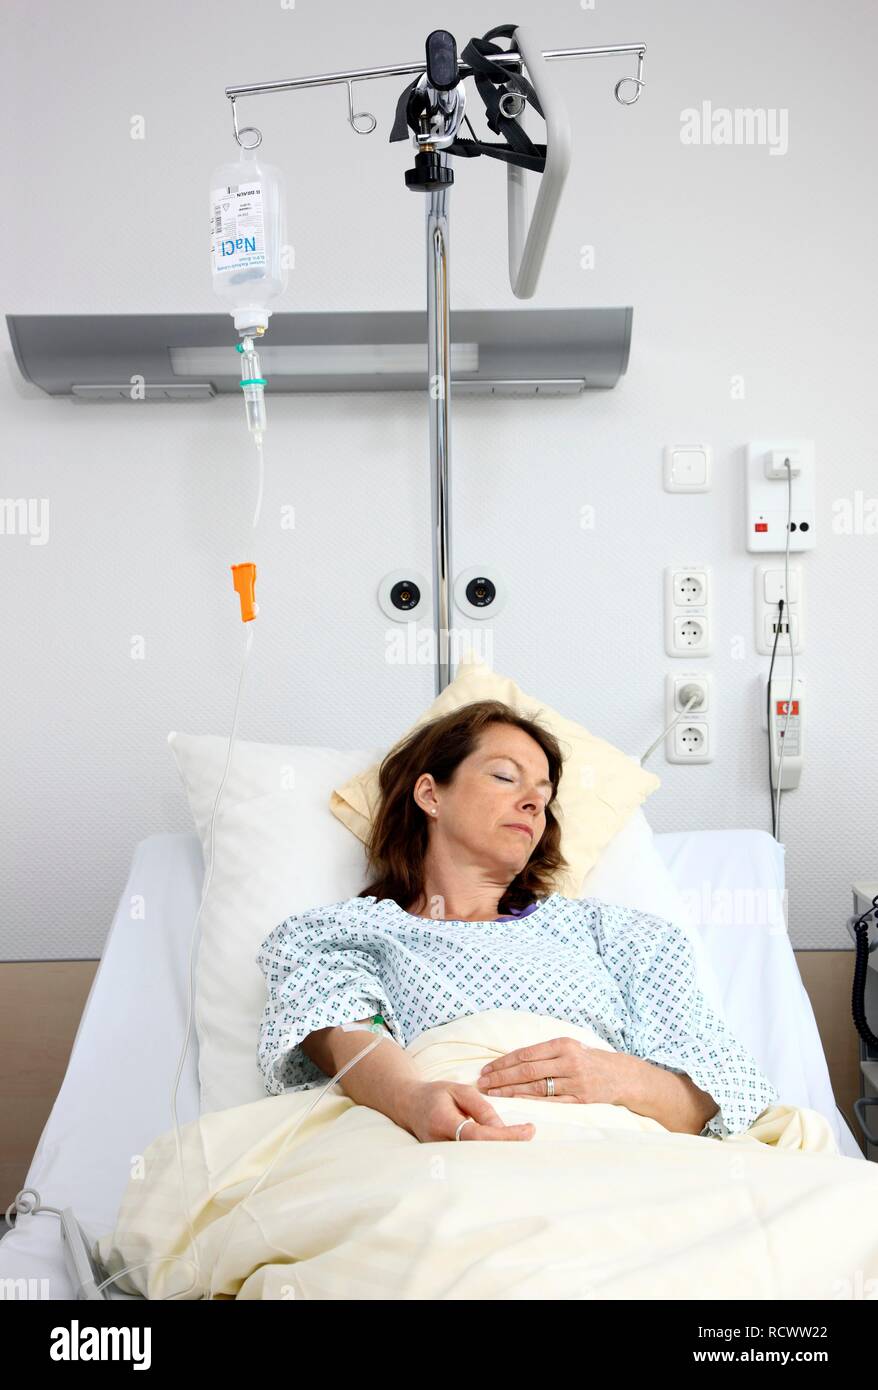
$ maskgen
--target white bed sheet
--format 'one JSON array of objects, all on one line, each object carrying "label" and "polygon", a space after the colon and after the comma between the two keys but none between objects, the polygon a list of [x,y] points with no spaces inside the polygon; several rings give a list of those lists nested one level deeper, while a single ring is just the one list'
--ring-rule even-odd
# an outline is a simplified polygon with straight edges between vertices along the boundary
[{"label": "white bed sheet", "polygon": [[787,931],[784,904],[784,847],[765,831],[729,830],[656,834],[656,846],[687,905],[693,909],[691,919],[699,929],[720,986],[725,1015],[731,1029],[779,1089],[782,1102],[821,1111],[833,1125],[841,1153],[867,1160],[836,1104],[811,1002],[803,983]]},{"label": "white bed sheet", "polygon": [[[47,1205],[72,1208],[91,1237],[112,1230],[134,1155],[142,1154],[152,1139],[172,1126],[170,1092],[186,1024],[187,1000],[186,973],[191,932],[201,888],[202,859],[196,836],[162,833],[139,843],[77,1034],[64,1081],[33,1158],[25,1185],[36,1188]],[[843,1154],[864,1158],[835,1103],[814,1017],[780,915],[760,926],[726,922],[708,910],[699,923],[721,986],[729,1024],[779,1088],[784,1101],[820,1110],[834,1123]],[[768,904],[783,890],[783,850],[763,831],[657,834],[656,845],[682,892],[708,908],[723,904],[722,892],[738,890],[739,899],[758,889]],[[74,1295],[61,1254],[58,1218],[48,1214],[23,1217],[0,1243],[0,1278],[46,1280],[35,1286],[38,1296],[66,1300]],[[177,1110],[181,1125],[198,1116],[197,1043],[194,1027],[178,1093]],[[145,918],[130,916],[135,896],[145,903]]]},{"label": "white bed sheet", "polygon": [[[165,834],[149,837],[136,846],[131,867],[82,1016],[62,1086],[35,1152],[25,1186],[36,1188],[45,1204],[61,1208],[71,1206],[84,1229],[93,1237],[111,1229],[128,1180],[131,1156],[142,1153],[157,1134],[172,1127],[170,1095],[185,1031],[188,996],[186,974],[190,941],[203,875],[200,845],[193,834]],[[58,1218],[48,1213],[20,1218],[0,1243],[0,1278],[49,1280],[44,1296],[56,1300],[74,1296],[61,1249]],[[181,1125],[199,1115],[197,1041],[194,1026],[177,1096],[177,1113]],[[135,896],[143,900],[145,917],[132,919],[130,907]],[[109,1286],[112,1298],[127,1298]]]}]

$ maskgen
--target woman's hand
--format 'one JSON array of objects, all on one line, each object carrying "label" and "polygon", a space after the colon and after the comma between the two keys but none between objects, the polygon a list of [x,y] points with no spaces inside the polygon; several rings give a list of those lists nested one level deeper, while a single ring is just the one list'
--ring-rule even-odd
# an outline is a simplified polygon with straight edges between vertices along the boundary
[{"label": "woman's hand", "polygon": [[605,1103],[625,1105],[637,1092],[642,1061],[630,1055],[587,1046],[570,1037],[562,1037],[508,1053],[485,1066],[476,1084],[481,1094],[501,1096],[534,1096],[548,1098],[547,1077],[554,1080],[554,1100],[564,1103]]},{"label": "woman's hand", "polygon": [[460,1142],[468,1141],[531,1140],[536,1128],[532,1123],[506,1125],[494,1109],[475,1086],[442,1081],[429,1083],[416,1083],[407,1092],[402,1112],[403,1124],[421,1143],[455,1139],[455,1133],[462,1120],[471,1119],[460,1131]]}]

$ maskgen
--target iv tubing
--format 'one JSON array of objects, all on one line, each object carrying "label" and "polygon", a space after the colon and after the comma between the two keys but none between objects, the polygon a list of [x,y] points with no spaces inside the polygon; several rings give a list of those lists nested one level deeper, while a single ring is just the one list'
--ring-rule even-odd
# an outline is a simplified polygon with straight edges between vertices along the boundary
[{"label": "iv tubing", "polygon": [[[253,627],[248,622],[244,653],[240,671],[226,761],[212,810],[209,835],[209,859],[200,901],[191,935],[188,968],[188,1004],[186,1032],[171,1094],[171,1107],[174,1125],[176,1153],[185,1214],[194,1259],[183,1256],[165,1256],[124,1268],[106,1279],[97,1286],[98,1293],[124,1275],[156,1263],[170,1261],[186,1263],[196,1271],[193,1281],[180,1293],[165,1295],[164,1302],[184,1296],[202,1280],[201,1265],[187,1195],[180,1129],[176,1104],[179,1085],[191,1035],[194,996],[193,969],[195,941],[204,906],[212,881],[215,858],[215,838],[216,824],[232,760],[245,677],[253,641]],[[241,1208],[268,1177],[277,1161],[304,1122],[323,1098],[355,1064],[386,1039],[379,1035],[345,1064],[318,1094],[287,1135],[274,1159],[236,1210],[230,1222],[214,1268],[225,1251]],[[252,525],[254,533],[260,519],[264,490],[264,459],[262,436],[257,434],[258,476],[257,496]],[[207,1294],[208,1299],[213,1299],[213,1270]]]},{"label": "iv tubing", "polygon": [[[215,836],[216,822],[231,764],[236,736],[243,686],[253,640],[253,627],[247,624],[245,647],[239,677],[234,709],[233,720],[225,766],[212,809],[209,836],[209,860],[199,905],[191,934],[188,967],[188,1005],[186,1031],[170,1098],[179,1173],[190,1240],[196,1258],[192,1262],[185,1257],[163,1257],[177,1259],[192,1265],[195,1270],[195,1279],[182,1293],[188,1293],[200,1279],[201,1273],[197,1244],[191,1219],[187,1197],[180,1131],[176,1102],[179,1085],[191,1035],[194,993],[193,984],[193,970],[195,942],[204,906],[212,881],[215,858]],[[258,492],[252,525],[255,530],[260,516],[264,481],[264,461],[261,440],[258,445]],[[98,1286],[99,1291],[125,1274],[143,1266],[131,1266],[113,1275]]]}]

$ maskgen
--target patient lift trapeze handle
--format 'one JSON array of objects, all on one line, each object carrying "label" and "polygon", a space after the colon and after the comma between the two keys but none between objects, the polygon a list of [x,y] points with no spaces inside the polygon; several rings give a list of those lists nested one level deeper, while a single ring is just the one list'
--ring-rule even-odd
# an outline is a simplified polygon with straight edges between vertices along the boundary
[{"label": "patient lift trapeze handle", "polygon": [[[507,168],[508,257],[511,289],[518,298],[529,298],[534,294],[552,226],[568,171],[571,157],[571,132],[566,110],[560,97],[549,79],[549,66],[537,45],[531,29],[515,29],[514,40],[523,58],[540,103],[546,124],[546,161],[532,215],[529,223],[524,169],[509,162]],[[516,119],[523,127],[525,108],[523,104]]]}]

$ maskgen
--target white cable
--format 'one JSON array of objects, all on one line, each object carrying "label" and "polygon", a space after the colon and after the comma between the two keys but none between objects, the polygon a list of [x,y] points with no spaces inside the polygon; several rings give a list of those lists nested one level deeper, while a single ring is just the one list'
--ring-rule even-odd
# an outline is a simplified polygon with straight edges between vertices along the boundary
[{"label": "white cable", "polygon": [[667,736],[688,711],[693,707],[703,703],[703,697],[700,691],[696,691],[690,698],[684,708],[680,711],[672,722],[645,752],[640,759],[641,767],[651,754]]},{"label": "white cable", "polygon": [[775,811],[775,837],[780,842],[780,812],[782,769],[786,743],[786,737],[793,705],[795,682],[795,647],[790,609],[789,561],[791,537],[792,490],[792,475],[790,461],[788,457],[785,461],[788,483],[788,517],[785,556],[785,601],[791,661],[791,673],[790,690],[783,733],[781,737],[778,763]]}]

